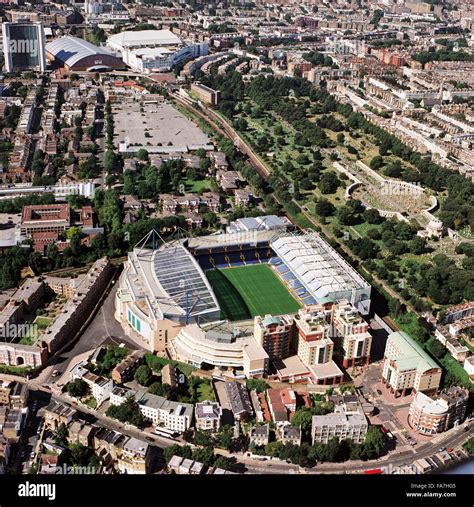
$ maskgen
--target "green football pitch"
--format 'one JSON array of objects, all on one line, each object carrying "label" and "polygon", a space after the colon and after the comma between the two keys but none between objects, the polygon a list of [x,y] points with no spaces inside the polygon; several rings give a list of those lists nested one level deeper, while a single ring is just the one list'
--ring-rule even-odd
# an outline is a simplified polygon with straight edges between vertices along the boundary
[{"label": "green football pitch", "polygon": [[278,315],[288,313],[295,313],[301,306],[294,298],[270,267],[264,264],[226,268],[206,271],[206,275],[212,287],[221,307],[221,317],[232,321],[249,319],[258,315],[263,316],[267,314]]}]

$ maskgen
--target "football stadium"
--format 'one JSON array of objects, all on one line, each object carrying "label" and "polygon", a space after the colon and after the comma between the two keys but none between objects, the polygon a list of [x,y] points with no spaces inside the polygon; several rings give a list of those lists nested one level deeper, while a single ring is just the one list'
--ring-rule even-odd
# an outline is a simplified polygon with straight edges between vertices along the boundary
[{"label": "football stadium", "polygon": [[303,306],[329,301],[348,299],[364,316],[369,311],[371,287],[346,261],[315,232],[293,232],[269,230],[256,230],[239,233],[224,233],[199,237],[175,239],[161,244],[160,248],[150,248],[146,241],[130,252],[121,275],[116,296],[115,315],[127,331],[140,339],[143,346],[152,350],[164,352],[185,324],[205,324],[222,320],[243,321],[251,319],[255,316],[293,314]]}]

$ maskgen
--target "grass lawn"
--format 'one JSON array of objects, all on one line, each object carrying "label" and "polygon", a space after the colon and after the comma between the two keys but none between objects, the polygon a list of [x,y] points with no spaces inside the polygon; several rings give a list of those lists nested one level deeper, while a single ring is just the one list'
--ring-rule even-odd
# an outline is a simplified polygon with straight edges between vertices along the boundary
[{"label": "grass lawn", "polygon": [[185,183],[185,186],[186,192],[197,193],[198,193],[204,189],[212,189],[212,185],[211,180],[207,179],[197,180],[192,180],[186,179],[184,183]]},{"label": "grass lawn", "polygon": [[214,393],[211,385],[207,383],[203,382],[197,387],[198,400],[201,402],[207,400],[214,401],[215,399]]},{"label": "grass lawn", "polygon": [[37,325],[39,329],[44,329],[48,327],[48,326],[52,321],[53,320],[46,317],[44,317],[38,316],[33,323]]},{"label": "grass lawn", "polygon": [[278,315],[286,313],[295,313],[301,306],[293,297],[269,266],[265,264],[228,268],[207,271],[206,274],[219,302],[221,309],[221,317],[232,321],[249,319],[257,315],[264,316],[265,314]]}]

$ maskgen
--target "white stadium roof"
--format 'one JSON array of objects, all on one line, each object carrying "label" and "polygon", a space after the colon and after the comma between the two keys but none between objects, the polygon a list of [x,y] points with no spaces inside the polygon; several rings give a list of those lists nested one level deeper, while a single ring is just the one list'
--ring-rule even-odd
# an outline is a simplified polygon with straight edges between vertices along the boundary
[{"label": "white stadium roof", "polygon": [[171,45],[178,45],[182,44],[181,39],[169,30],[143,30],[141,31],[126,31],[110,36],[107,41],[107,45],[117,48],[122,47],[134,48]]},{"label": "white stadium roof", "polygon": [[69,36],[63,36],[51,42],[46,45],[46,51],[65,64],[71,67],[82,59],[90,56],[105,55],[113,57],[114,55],[108,51],[85,40],[77,37]]},{"label": "white stadium roof", "polygon": [[310,293],[317,299],[325,298],[334,293],[370,287],[368,283],[332,248],[316,233],[312,233],[299,235],[291,233],[282,233],[274,238],[270,243],[273,250],[305,286]]},{"label": "white stadium roof", "polygon": [[186,311],[186,290],[188,293],[188,301],[189,315],[191,316],[200,314],[204,312],[219,310],[219,305],[202,269],[194,258],[181,242],[176,241],[166,244],[154,252],[153,259],[156,280],[163,289],[166,294],[179,306]]}]

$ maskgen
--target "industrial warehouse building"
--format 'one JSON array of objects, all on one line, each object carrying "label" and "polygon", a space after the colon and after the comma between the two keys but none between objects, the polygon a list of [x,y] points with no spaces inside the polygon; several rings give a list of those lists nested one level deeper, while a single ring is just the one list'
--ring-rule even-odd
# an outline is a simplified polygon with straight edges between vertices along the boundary
[{"label": "industrial warehouse building", "polygon": [[107,41],[107,46],[113,51],[121,55],[122,60],[136,71],[145,72],[164,72],[169,71],[176,65],[184,61],[203,56],[208,54],[208,47],[207,43],[196,43],[183,41],[169,30],[143,30],[141,31],[126,31],[110,36]]},{"label": "industrial warehouse building", "polygon": [[125,67],[123,61],[108,51],[89,42],[83,39],[71,36],[66,36],[57,39],[46,45],[46,54],[48,59],[72,71],[94,71],[116,69],[120,69]]}]

